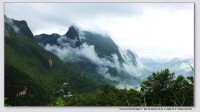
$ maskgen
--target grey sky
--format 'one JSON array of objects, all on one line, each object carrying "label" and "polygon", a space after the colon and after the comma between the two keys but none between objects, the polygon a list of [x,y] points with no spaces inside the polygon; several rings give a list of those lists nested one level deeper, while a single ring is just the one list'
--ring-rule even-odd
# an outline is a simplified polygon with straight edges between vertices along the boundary
[{"label": "grey sky", "polygon": [[124,49],[128,48],[137,53],[142,57],[166,58],[170,58],[179,57],[184,58],[193,57],[194,53],[194,4],[192,3],[5,3],[5,13],[8,17],[13,18],[19,20],[26,20],[34,35],[45,33],[49,34],[54,33],[64,34],[68,29],[70,25],[74,24],[84,30],[88,30],[101,33],[105,33],[111,36],[114,41],[121,47]]},{"label": "grey sky", "polygon": [[50,31],[46,31],[46,33],[52,33],[52,31],[63,30],[64,26],[67,31],[67,27],[73,24],[77,24],[78,26],[79,21],[92,20],[99,17],[105,16],[109,17],[110,16],[127,16],[138,15],[142,13],[141,6],[134,4],[113,4],[109,3],[109,4],[102,3],[98,4],[94,3],[46,3],[6,3],[5,6],[5,13],[8,17],[12,17],[16,19],[26,19],[34,34],[38,34],[42,33],[43,28],[48,28],[49,30],[48,26],[61,27],[63,27],[61,29],[57,28],[54,30]]}]

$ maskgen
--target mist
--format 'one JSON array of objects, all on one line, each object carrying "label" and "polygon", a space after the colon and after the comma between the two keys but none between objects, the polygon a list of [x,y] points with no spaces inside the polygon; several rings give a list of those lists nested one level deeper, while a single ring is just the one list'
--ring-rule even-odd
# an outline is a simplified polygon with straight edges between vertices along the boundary
[{"label": "mist", "polygon": [[17,34],[18,32],[19,34],[19,28],[14,24],[13,20],[6,17],[5,22],[11,26]]},{"label": "mist", "polygon": [[98,66],[96,69],[98,73],[105,77],[106,78],[115,81],[119,81],[120,79],[119,77],[115,77],[111,76],[109,72],[108,73],[109,68],[113,68],[117,70],[119,73],[122,69],[120,68],[120,64],[118,60],[118,56],[116,54],[112,54],[112,56],[108,57],[99,57],[96,52],[94,46],[95,45],[89,45],[86,43],[81,44],[81,46],[79,47],[74,48],[70,46],[70,44],[65,42],[66,36],[59,36],[61,37],[57,39],[57,41],[61,46],[46,44],[48,45],[43,46],[45,50],[47,50],[53,53],[59,57],[62,61],[67,62],[75,62],[84,61],[86,58],[90,62]]},{"label": "mist", "polygon": [[57,33],[62,35],[66,33],[68,27],[73,24],[85,30],[110,35],[115,43],[124,49],[130,49],[133,51],[137,52],[139,57],[150,57],[155,59],[180,58],[184,59],[194,57],[194,3],[5,3],[5,14],[10,17],[20,20],[26,20],[30,27],[30,28],[34,35],[44,33],[48,34]]}]

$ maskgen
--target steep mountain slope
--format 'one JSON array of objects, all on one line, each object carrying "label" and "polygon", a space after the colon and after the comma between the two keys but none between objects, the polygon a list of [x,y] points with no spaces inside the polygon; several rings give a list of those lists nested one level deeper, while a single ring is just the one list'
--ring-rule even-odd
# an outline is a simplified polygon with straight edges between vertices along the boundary
[{"label": "steep mountain slope", "polygon": [[[127,85],[132,86],[140,84],[140,75],[142,74],[138,73],[142,70],[142,65],[139,61],[137,56],[129,50],[124,51],[119,48],[109,36],[107,36],[87,31],[82,31],[78,28],[75,26],[70,26],[69,29],[65,35],[61,35],[61,36],[57,38],[56,42],[51,42],[52,39],[48,38],[46,37],[48,36],[42,36],[45,34],[35,36],[35,37],[39,44],[40,44],[47,50],[55,54],[62,60],[67,63],[70,63],[73,68],[77,69],[81,72],[86,72],[90,74],[99,74],[97,75],[87,75],[91,80],[95,80],[95,82],[99,82],[99,79],[96,77],[102,76],[107,79],[118,85]],[[39,39],[44,40],[45,41],[38,41]],[[44,39],[49,39],[47,40]]]},{"label": "steep mountain slope", "polygon": [[[82,76],[79,72],[77,72],[71,68],[69,64],[63,62],[56,56],[50,52],[43,49],[35,40],[32,33],[28,27],[27,23],[24,21],[19,21],[10,19],[5,16],[5,92],[6,104],[13,105],[19,105],[23,106],[28,105],[47,105],[56,98],[65,94],[70,91],[73,95],[74,94],[82,92],[91,91],[97,88],[98,86],[97,84],[87,78]],[[68,89],[62,93],[58,93],[58,89],[59,90],[64,88],[63,84],[67,82],[68,84]]]},{"label": "steep mountain slope", "polygon": [[80,36],[84,37],[86,37],[82,39],[82,42],[85,42],[90,45],[94,45],[95,46],[95,50],[97,51],[98,56],[103,57],[108,56],[112,56],[112,54],[116,54],[117,55],[120,62],[123,62],[124,61],[121,55],[120,54],[118,47],[114,42],[109,36],[104,36],[99,34],[86,31],[84,31],[80,33]]}]

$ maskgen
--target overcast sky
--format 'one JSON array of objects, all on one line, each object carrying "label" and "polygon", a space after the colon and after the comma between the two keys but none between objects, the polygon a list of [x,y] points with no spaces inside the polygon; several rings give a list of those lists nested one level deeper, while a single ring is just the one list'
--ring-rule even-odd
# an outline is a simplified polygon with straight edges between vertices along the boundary
[{"label": "overcast sky", "polygon": [[49,34],[54,33],[65,34],[67,31],[69,26],[73,24],[79,27],[83,30],[87,30],[100,33],[109,35],[117,44],[117,45],[123,49],[130,49],[141,57],[151,57],[157,59],[176,58],[174,57],[183,58],[193,58],[194,54],[194,3],[5,3],[5,15],[11,18],[19,20],[26,20],[28,24],[34,35],[45,33]]}]

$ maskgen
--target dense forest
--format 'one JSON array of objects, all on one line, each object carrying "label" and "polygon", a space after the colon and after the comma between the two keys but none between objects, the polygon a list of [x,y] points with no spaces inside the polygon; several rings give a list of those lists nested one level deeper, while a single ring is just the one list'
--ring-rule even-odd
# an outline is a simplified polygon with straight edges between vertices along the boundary
[{"label": "dense forest", "polygon": [[[105,85],[93,91],[69,95],[70,93],[68,92],[68,95],[64,96],[65,92],[70,90],[70,87],[66,84],[63,85],[63,91],[64,92],[60,91],[54,95],[58,98],[51,101],[50,100],[46,100],[47,97],[41,97],[44,99],[34,99],[39,101],[44,102],[41,100],[48,101],[49,101],[48,105],[51,106],[193,106],[194,104],[194,95],[193,91],[194,85],[194,81],[193,76],[187,77],[182,76],[184,75],[179,75],[179,76],[175,78],[175,74],[170,72],[167,68],[164,70],[159,72],[155,72],[150,75],[146,80],[142,82],[140,90],[139,88],[125,89],[127,88],[121,89],[119,89],[112,85],[108,84]],[[27,96],[22,96],[18,102],[23,103],[21,102],[27,103],[27,100],[25,100]],[[5,99],[5,104],[6,106],[10,106],[12,105],[6,97]],[[34,91],[39,95],[46,94],[42,92],[44,91]],[[28,102],[34,102],[34,100],[33,101],[29,100]],[[35,86],[37,85],[33,85],[31,86]]]},{"label": "dense forest", "polygon": [[79,94],[66,98],[58,97],[56,101],[51,103],[50,105],[59,106],[193,106],[193,95],[194,97],[193,88],[194,85],[193,80],[193,76],[187,77],[180,75],[179,76],[175,78],[175,74],[170,72],[168,69],[166,69],[160,72],[155,72],[146,79],[141,85],[141,89],[139,91],[138,88],[129,89],[123,88],[125,89],[118,89],[114,86],[108,84],[97,90],[93,92],[87,93]]}]

